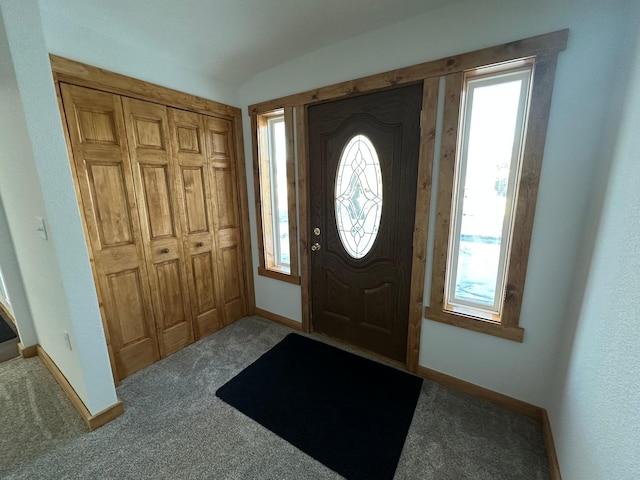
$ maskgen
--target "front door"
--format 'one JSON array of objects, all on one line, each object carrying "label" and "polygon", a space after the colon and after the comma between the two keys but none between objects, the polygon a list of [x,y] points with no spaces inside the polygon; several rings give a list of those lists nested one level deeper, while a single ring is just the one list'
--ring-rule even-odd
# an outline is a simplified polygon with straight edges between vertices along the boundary
[{"label": "front door", "polygon": [[422,84],[417,84],[309,107],[310,216],[312,252],[311,273],[312,329],[396,360],[405,361],[407,339],[417,172],[420,137],[420,116],[422,100]]}]

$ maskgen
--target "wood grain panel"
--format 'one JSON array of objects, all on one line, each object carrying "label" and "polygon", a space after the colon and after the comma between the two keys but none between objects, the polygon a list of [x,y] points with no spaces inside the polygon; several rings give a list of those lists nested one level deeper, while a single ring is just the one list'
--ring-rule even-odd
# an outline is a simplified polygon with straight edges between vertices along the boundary
[{"label": "wood grain panel", "polygon": [[188,277],[187,282],[196,338],[201,338],[223,327],[223,312],[218,267],[218,250],[214,228],[213,213],[214,193],[208,167],[207,157],[202,147],[205,143],[204,117],[194,113],[173,109],[169,109],[172,153],[180,171],[177,188],[177,197],[182,223],[185,227],[182,240]]},{"label": "wood grain panel", "polygon": [[181,171],[186,217],[186,227],[189,234],[201,233],[209,231],[209,215],[205,193],[205,177],[203,167],[182,167]]},{"label": "wood grain panel", "polygon": [[107,144],[118,145],[115,122],[112,111],[101,111],[96,108],[78,108],[76,111],[76,121],[78,126],[80,137],[80,141],[85,144]]},{"label": "wood grain panel", "polygon": [[239,191],[235,152],[234,133],[232,123],[224,119],[205,116],[205,123],[207,159],[212,188],[216,189],[213,205],[213,221],[218,251],[217,266],[221,280],[221,298],[224,311],[223,322],[228,325],[247,314],[247,300],[243,246],[241,240],[242,232],[238,213]]},{"label": "wood grain panel", "polygon": [[179,153],[193,153],[197,154],[202,152],[200,146],[200,134],[198,126],[176,126],[176,138],[178,150]]},{"label": "wood grain panel", "polygon": [[165,141],[163,133],[163,125],[161,120],[155,119],[149,119],[133,115],[131,126],[134,128],[135,147],[141,148],[139,147],[163,150],[165,149]]},{"label": "wood grain panel", "polygon": [[215,168],[214,174],[217,205],[221,206],[218,210],[218,229],[238,228],[237,213],[237,200],[233,186],[232,169]]},{"label": "wood grain panel", "polygon": [[156,264],[155,268],[158,279],[159,296],[162,303],[163,316],[165,328],[170,328],[180,323],[187,321],[187,317],[184,310],[183,287],[180,274],[181,268],[179,260],[172,260],[172,261]]},{"label": "wood grain panel", "polygon": [[224,284],[224,300],[225,304],[232,302],[240,298],[242,296],[239,277],[237,274],[239,266],[238,261],[238,254],[237,247],[222,249],[221,253],[223,266]]},{"label": "wood grain panel", "polygon": [[88,163],[85,167],[88,183],[91,193],[100,243],[105,247],[132,243],[133,239],[132,226],[121,163],[113,164],[94,164]]},{"label": "wood grain panel", "polygon": [[[143,288],[139,270],[130,270],[112,274],[107,277],[110,285],[111,299],[111,305],[115,306],[114,311],[109,312],[108,317],[114,320],[110,325],[110,330],[113,326],[117,327],[113,331],[118,332],[122,347],[126,347],[135,342],[141,341],[149,337],[150,333],[147,328],[147,322],[145,322],[145,314],[143,294],[142,295]],[[112,324],[117,321],[116,325]]]},{"label": "wood grain panel", "polygon": [[147,208],[147,214],[149,225],[150,239],[156,239],[167,237],[174,236],[174,219],[170,204],[171,198],[166,165],[158,166],[141,166],[141,177],[144,195]]},{"label": "wood grain panel", "polygon": [[121,99],[115,95],[61,83],[60,89],[66,120],[74,172],[92,255],[96,285],[107,325],[116,377],[120,379],[160,359],[150,288],[144,252],[144,244],[137,209],[134,182],[128,147]]},{"label": "wood grain panel", "polygon": [[167,107],[129,98],[122,98],[133,171],[138,197],[138,210],[141,221],[141,227],[155,315],[155,322],[158,335],[160,353],[163,358],[194,341],[192,318],[188,288],[187,267],[184,263],[184,247],[182,241],[182,227],[177,199],[180,170],[169,147],[170,143],[169,125]]}]

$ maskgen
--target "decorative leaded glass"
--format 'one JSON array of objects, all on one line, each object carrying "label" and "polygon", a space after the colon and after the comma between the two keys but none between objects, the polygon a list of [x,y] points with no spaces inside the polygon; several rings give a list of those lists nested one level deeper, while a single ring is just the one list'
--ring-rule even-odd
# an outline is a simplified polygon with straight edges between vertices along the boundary
[{"label": "decorative leaded glass", "polygon": [[377,236],[382,210],[382,177],[378,156],[375,148],[367,136],[359,134],[351,138],[343,150],[338,166],[335,189],[335,208],[337,227],[340,239],[347,253],[357,259],[364,257],[371,249]]}]

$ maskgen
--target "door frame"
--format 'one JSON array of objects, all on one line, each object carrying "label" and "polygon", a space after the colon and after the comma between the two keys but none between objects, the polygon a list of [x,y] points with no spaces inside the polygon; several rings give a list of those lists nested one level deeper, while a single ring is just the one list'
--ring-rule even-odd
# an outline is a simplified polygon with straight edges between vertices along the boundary
[{"label": "door frame", "polygon": [[[415,372],[418,364],[422,315],[424,280],[426,265],[428,225],[432,184],[431,179],[436,133],[437,109],[427,107],[437,104],[439,92],[439,77],[433,77],[417,82],[409,82],[382,89],[378,88],[360,91],[361,95],[408,85],[412,83],[423,83],[422,106],[420,122],[420,139],[418,159],[417,187],[415,200],[416,206],[414,222],[412,259],[407,338],[407,352],[404,364],[409,371]],[[313,331],[311,311],[311,255],[309,178],[310,166],[307,149],[308,143],[308,107],[327,101],[303,104],[295,107],[296,125],[296,138],[298,165],[299,219],[302,311],[302,330],[308,333]],[[331,100],[337,100],[345,97],[340,95]]]},{"label": "door frame", "polygon": [[[434,77],[423,81],[407,83],[358,95],[353,95],[332,100],[305,105],[305,123],[308,128],[308,108],[312,106],[331,103],[368,94],[391,91],[413,85],[421,85],[422,93],[420,112],[420,125],[416,179],[417,185],[415,197],[415,214],[413,220],[411,271],[409,290],[407,328],[407,352],[404,359],[401,363],[406,366],[409,358],[409,350],[413,345],[409,340],[416,337],[412,334],[411,318],[421,317],[423,296],[423,287],[426,262],[417,260],[426,258],[428,221],[422,229],[418,227],[425,214],[428,215],[431,192],[431,169],[424,167],[431,165],[435,142],[435,132],[436,128],[439,79]],[[311,246],[305,249],[301,248],[300,257],[307,257],[309,269],[303,273],[301,281],[306,277],[308,288],[309,299],[306,303],[309,308],[309,331],[314,331],[312,310],[313,312],[311,257]],[[308,207],[304,218],[308,222],[309,228],[301,228],[300,234],[310,235],[311,225],[311,212]],[[304,157],[308,173],[312,172],[309,155]],[[369,353],[377,355],[389,361],[397,362],[381,354],[365,349]],[[309,176],[304,185],[305,190],[309,191],[311,178]],[[338,342],[347,342],[337,337]],[[308,141],[308,130],[304,140]],[[302,207],[299,215],[303,217]],[[309,239],[308,245],[314,242]],[[308,202],[305,207],[309,206]]]},{"label": "door frame", "polygon": [[[429,109],[428,106],[438,104],[440,77],[459,76],[463,72],[524,57],[535,57],[537,61],[544,59],[553,61],[567,45],[568,28],[550,33],[419,64],[311,90],[255,104],[248,106],[248,113],[251,117],[284,108],[293,108],[295,115],[295,145],[298,170],[297,186],[298,190],[298,231],[299,235],[302,314],[302,330],[308,333],[312,331],[311,307],[310,247],[312,242],[310,228],[309,208],[310,202],[308,183],[309,174],[307,110],[309,106],[328,101],[370,93],[413,83],[423,83],[423,107],[421,115],[421,127],[417,184],[415,222],[413,240],[413,252],[408,325],[407,353],[405,368],[415,374],[418,370],[421,334],[424,281],[427,259],[427,241],[430,212],[437,112],[437,108]],[[456,99],[449,101],[445,98],[444,110],[452,107]]]}]

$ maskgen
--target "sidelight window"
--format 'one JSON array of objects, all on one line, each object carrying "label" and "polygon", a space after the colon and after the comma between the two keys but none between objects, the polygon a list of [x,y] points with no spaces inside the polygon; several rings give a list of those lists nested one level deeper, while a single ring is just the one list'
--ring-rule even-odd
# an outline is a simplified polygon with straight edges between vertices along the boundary
[{"label": "sidelight window", "polygon": [[256,174],[256,203],[258,220],[260,260],[258,274],[294,283],[299,283],[297,256],[297,240],[295,200],[295,192],[292,187],[295,182],[295,172],[293,156],[293,112],[289,109],[283,109],[256,116],[253,128],[255,150],[254,167]]},{"label": "sidelight window", "polygon": [[500,320],[505,288],[517,197],[517,185],[521,168],[532,67],[526,67],[501,73],[480,74],[476,73],[465,75],[459,128],[460,132],[449,238],[449,253],[446,272],[444,309],[453,312],[463,312],[491,320]]},{"label": "sidelight window", "polygon": [[438,201],[435,207],[434,253],[430,303],[425,309],[425,318],[521,342],[524,331],[519,324],[537,192],[551,93],[549,82],[553,72],[553,59],[526,58],[448,75],[444,80],[447,107],[443,108],[442,141],[437,188]]}]

